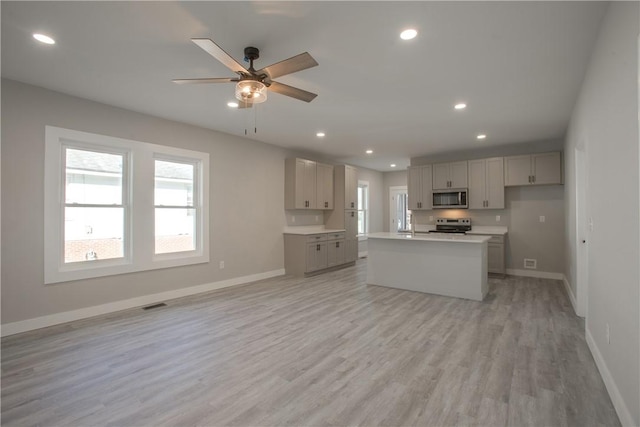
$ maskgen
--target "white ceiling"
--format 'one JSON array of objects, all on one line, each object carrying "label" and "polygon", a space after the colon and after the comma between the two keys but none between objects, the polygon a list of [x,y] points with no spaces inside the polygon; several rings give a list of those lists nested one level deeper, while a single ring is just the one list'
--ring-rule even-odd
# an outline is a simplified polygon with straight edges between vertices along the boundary
[{"label": "white ceiling", "polygon": [[[248,134],[251,139],[321,155],[339,161],[384,171],[393,163],[404,169],[411,157],[485,146],[554,139],[564,136],[606,4],[595,2],[104,2],[2,2],[2,76],[100,102],[237,135],[253,130],[254,110],[232,110],[225,105],[234,98],[234,84],[176,86],[171,78],[230,77],[236,76],[189,40],[194,37],[211,38],[241,63],[245,46],[256,46],[262,51],[256,69],[307,51],[317,60],[320,66],[276,79],[281,82],[319,94],[310,104],[273,93],[257,110],[257,134]],[[53,47],[38,43],[30,35],[40,31],[57,39]],[[419,30],[416,40],[401,41],[398,33],[409,26]],[[467,102],[467,110],[454,111],[454,103]],[[488,134],[482,143],[474,138],[479,132]],[[319,130],[328,134],[323,140],[314,136]],[[364,154],[369,147],[375,154]]]}]

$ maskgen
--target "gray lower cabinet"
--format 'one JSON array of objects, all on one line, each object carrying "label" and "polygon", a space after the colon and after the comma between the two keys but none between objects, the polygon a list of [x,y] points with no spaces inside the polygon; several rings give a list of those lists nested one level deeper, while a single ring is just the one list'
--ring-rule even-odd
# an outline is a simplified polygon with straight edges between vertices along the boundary
[{"label": "gray lower cabinet", "polygon": [[491,237],[488,243],[488,272],[491,273],[504,275],[506,274],[505,251],[505,235],[486,235]]},{"label": "gray lower cabinet", "polygon": [[345,265],[349,262],[346,257],[345,232],[332,232],[330,233],[321,233],[309,235],[285,234],[284,238],[285,250],[285,270],[286,274],[301,276],[318,272],[330,268]]}]

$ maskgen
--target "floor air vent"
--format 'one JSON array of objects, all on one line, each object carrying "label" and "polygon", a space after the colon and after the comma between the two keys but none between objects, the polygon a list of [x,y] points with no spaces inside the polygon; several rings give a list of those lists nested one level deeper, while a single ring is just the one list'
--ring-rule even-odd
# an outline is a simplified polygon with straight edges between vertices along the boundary
[{"label": "floor air vent", "polygon": [[537,260],[535,259],[524,259],[524,268],[529,269],[537,269]]},{"label": "floor air vent", "polygon": [[163,303],[157,303],[159,304],[155,304],[148,306],[143,307],[143,310],[149,310],[167,306],[167,304]]}]

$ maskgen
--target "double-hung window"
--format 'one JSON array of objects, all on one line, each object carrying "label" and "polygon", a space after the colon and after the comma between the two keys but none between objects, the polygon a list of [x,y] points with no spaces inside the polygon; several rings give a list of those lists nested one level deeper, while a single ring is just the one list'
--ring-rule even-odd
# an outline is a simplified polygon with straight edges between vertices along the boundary
[{"label": "double-hung window", "polygon": [[206,262],[209,262],[208,225],[208,198],[209,156],[205,153],[46,126],[45,177],[45,283],[52,283]]},{"label": "double-hung window", "polygon": [[358,234],[361,235],[367,234],[369,231],[368,220],[369,222],[369,183],[366,181],[359,181],[358,184],[357,194],[358,200]]}]

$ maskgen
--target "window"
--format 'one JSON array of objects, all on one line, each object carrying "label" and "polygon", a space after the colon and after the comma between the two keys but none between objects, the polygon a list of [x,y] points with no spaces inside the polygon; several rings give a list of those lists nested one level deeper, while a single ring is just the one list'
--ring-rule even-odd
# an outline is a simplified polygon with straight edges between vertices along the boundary
[{"label": "window", "polygon": [[51,283],[183,265],[208,262],[208,154],[192,151],[46,126],[45,178],[45,283]]},{"label": "window", "polygon": [[368,222],[369,224],[369,183],[365,181],[359,181],[358,184],[357,194],[358,198],[358,234],[362,235],[368,233],[369,229]]},{"label": "window", "polygon": [[390,187],[390,204],[391,232],[407,231],[411,230],[411,213],[408,208],[408,200],[407,187]]}]

